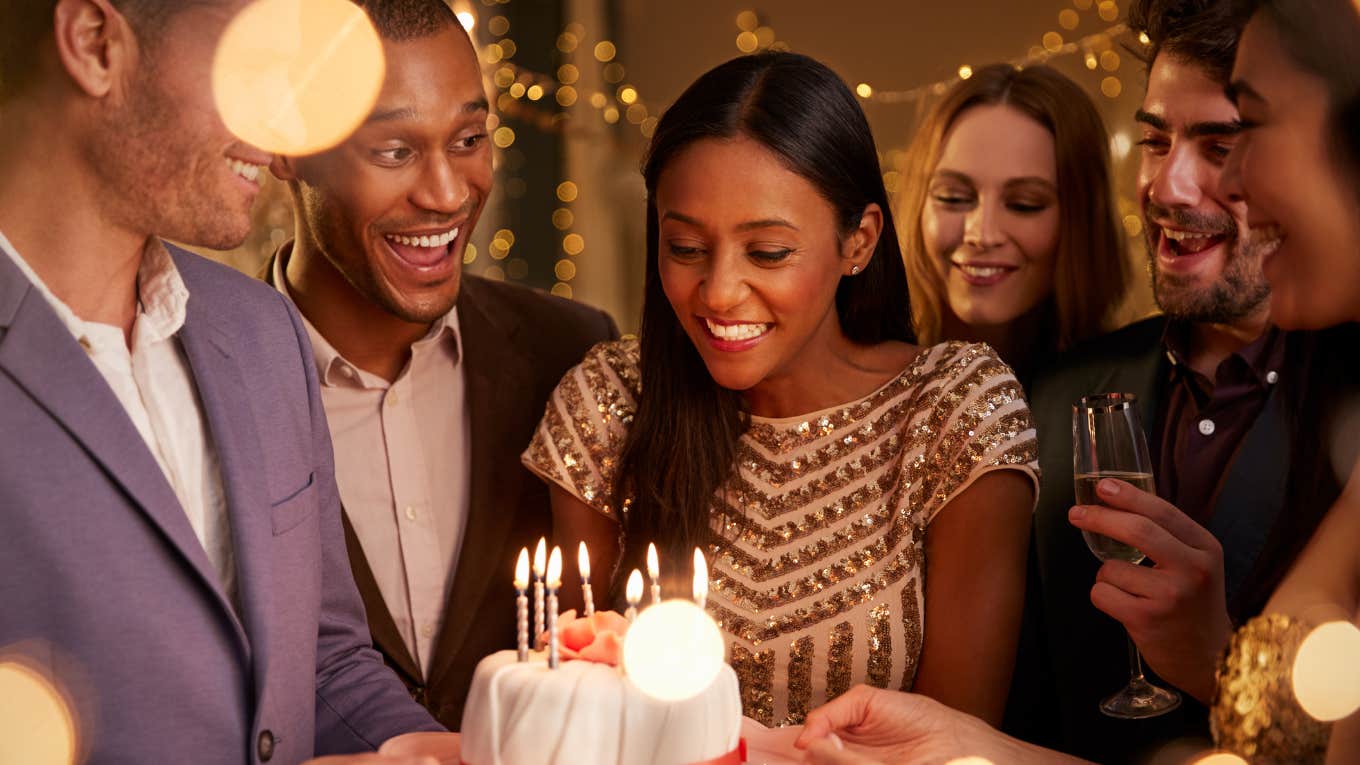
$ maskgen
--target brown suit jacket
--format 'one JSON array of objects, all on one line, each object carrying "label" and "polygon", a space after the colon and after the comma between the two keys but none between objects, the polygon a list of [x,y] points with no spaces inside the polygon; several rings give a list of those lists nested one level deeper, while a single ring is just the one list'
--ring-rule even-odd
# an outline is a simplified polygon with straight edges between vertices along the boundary
[{"label": "brown suit jacket", "polygon": [[[532,547],[540,536],[552,537],[548,488],[521,465],[520,455],[527,446],[561,377],[597,342],[618,338],[616,325],[606,312],[525,288],[463,274],[457,306],[465,367],[471,444],[469,516],[429,677],[424,677],[406,647],[385,604],[352,527],[346,518],[344,528],[353,575],[365,605],[373,642],[416,699],[450,730],[458,730],[475,666],[486,654],[515,647],[516,633],[512,579],[514,561],[520,547]],[[273,257],[259,274],[272,284]]]}]

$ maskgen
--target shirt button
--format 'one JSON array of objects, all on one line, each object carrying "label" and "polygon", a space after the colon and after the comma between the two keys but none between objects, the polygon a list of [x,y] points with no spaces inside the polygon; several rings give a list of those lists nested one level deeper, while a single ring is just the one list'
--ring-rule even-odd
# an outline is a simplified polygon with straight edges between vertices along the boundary
[{"label": "shirt button", "polygon": [[1205,436],[1211,436],[1215,431],[1216,427],[1214,422],[1210,419],[1206,419],[1199,420],[1198,427],[1200,433]]},{"label": "shirt button", "polygon": [[415,521],[417,517],[417,512],[414,506],[410,506],[408,505],[405,509],[405,515],[407,519],[411,521]]},{"label": "shirt button", "polygon": [[1266,378],[1267,383],[1272,385],[1278,383],[1279,376],[1277,372],[1272,370],[1267,373]]},{"label": "shirt button", "polygon": [[430,638],[433,637],[435,631],[433,625],[427,624],[422,627],[421,631],[421,635],[426,638]]}]

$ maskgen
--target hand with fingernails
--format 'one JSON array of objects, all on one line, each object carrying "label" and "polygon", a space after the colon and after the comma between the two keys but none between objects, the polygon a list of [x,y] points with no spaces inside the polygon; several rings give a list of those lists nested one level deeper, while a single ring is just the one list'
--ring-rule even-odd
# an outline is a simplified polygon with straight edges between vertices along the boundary
[{"label": "hand with fingernails", "polygon": [[1214,666],[1233,629],[1226,606],[1223,554],[1220,543],[1211,533],[1167,501],[1117,479],[1103,479],[1096,488],[1103,505],[1075,506],[1069,511],[1069,521],[1079,529],[1104,535],[1139,549],[1155,566],[1141,566],[1118,560],[1108,560],[1100,568],[1090,595],[1094,606],[1123,624],[1147,663],[1161,678],[1208,704],[1215,692]]}]

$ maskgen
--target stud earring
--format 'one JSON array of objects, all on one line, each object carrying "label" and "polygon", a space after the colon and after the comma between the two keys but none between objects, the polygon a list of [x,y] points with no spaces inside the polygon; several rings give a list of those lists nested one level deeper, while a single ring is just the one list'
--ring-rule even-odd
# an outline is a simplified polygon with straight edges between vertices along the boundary
[{"label": "stud earring", "polygon": [[858,265],[854,265],[851,270],[851,274],[854,275],[858,274],[862,268]]}]

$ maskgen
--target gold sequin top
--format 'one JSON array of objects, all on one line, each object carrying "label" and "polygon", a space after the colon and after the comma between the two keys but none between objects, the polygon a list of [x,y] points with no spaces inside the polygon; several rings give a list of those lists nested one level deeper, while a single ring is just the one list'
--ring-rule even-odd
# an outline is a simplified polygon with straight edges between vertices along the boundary
[{"label": "gold sequin top", "polygon": [[[1009,368],[985,345],[948,342],[926,349],[889,383],[860,400],[800,417],[781,419],[754,418],[738,447],[737,475],[711,506],[714,530],[708,610],[722,626],[730,661],[740,680],[744,714],[768,725],[801,723],[808,711],[861,682],[906,690],[912,686],[923,641],[925,527],[948,502],[986,471],[1007,468],[1023,470],[1037,483],[1036,440],[1024,394]],[[525,466],[616,520],[611,501],[618,462],[639,390],[639,349],[636,339],[599,343],[561,382],[523,459]]]}]

